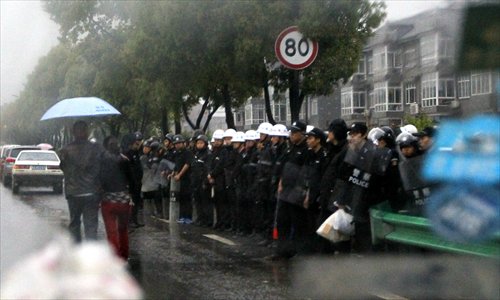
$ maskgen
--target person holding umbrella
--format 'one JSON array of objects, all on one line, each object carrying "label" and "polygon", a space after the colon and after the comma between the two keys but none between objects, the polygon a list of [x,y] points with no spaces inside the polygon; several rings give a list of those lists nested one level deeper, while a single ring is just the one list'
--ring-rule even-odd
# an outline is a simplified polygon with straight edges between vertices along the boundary
[{"label": "person holding umbrella", "polygon": [[73,238],[77,242],[81,242],[82,238],[81,231],[81,220],[83,216],[85,238],[91,240],[97,239],[98,218],[98,214],[100,199],[99,195],[100,187],[100,183],[99,176],[100,172],[102,155],[104,150],[101,144],[96,143],[92,143],[88,140],[89,132],[87,123],[83,121],[78,121],[73,124],[72,132],[75,140],[60,150],[59,156],[61,161],[60,167],[64,174],[65,182],[65,193],[68,204],[70,216],[69,230]]}]

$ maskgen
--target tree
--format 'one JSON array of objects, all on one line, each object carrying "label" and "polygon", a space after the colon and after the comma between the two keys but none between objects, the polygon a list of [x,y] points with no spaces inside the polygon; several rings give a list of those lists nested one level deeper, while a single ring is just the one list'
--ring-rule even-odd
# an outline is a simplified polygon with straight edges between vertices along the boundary
[{"label": "tree", "polygon": [[301,32],[307,37],[318,42],[319,46],[319,53],[314,63],[306,69],[301,71],[286,70],[282,67],[273,72],[273,84],[283,91],[288,88],[290,92],[290,105],[292,121],[297,120],[302,103],[306,95],[321,94],[325,95],[331,92],[334,85],[341,79],[345,80],[351,76],[360,57],[362,48],[369,37],[378,26],[385,16],[384,10],[385,4],[366,0],[340,1],[323,0],[311,1],[301,0],[294,2],[284,14],[288,16],[291,24],[297,24]]}]

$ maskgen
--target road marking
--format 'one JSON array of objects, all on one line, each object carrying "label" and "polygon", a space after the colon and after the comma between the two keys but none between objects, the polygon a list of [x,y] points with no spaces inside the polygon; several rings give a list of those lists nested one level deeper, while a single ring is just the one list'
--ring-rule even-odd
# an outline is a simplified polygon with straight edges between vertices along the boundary
[{"label": "road marking", "polygon": [[380,293],[378,294],[374,294],[374,296],[375,296],[382,299],[387,300],[407,300],[409,299],[395,294],[389,293]]},{"label": "road marking", "polygon": [[235,246],[237,244],[232,241],[228,239],[224,238],[214,234],[204,234],[203,236],[220,242],[231,246]]}]

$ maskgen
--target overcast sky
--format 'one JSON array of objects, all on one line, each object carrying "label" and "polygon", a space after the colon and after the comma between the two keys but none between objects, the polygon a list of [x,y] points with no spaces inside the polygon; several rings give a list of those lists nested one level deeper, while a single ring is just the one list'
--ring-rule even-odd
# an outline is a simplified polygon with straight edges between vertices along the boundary
[{"label": "overcast sky", "polygon": [[[15,99],[22,89],[29,75],[35,67],[39,58],[47,54],[51,48],[58,43],[58,26],[50,20],[48,14],[44,12],[40,1],[15,0],[0,0],[1,24],[0,44],[1,66],[1,98],[0,103],[10,102]],[[446,0],[386,0],[387,8],[387,21],[396,20],[413,15],[430,8],[443,5]]]}]

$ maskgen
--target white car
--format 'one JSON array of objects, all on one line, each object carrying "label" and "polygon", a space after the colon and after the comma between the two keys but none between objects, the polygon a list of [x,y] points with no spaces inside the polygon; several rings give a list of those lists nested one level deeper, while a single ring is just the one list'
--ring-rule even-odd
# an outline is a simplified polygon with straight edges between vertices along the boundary
[{"label": "white car", "polygon": [[60,160],[58,156],[54,151],[48,150],[23,150],[18,155],[12,169],[12,180],[11,184],[13,193],[17,195],[20,186],[32,186],[36,187],[45,186],[52,186],[55,193],[61,194],[63,190],[63,180],[64,176],[62,171],[60,168]]}]

